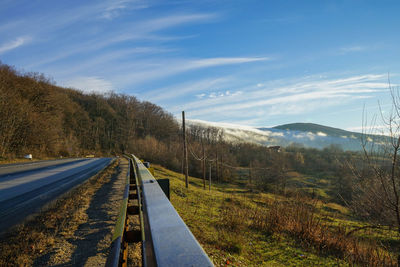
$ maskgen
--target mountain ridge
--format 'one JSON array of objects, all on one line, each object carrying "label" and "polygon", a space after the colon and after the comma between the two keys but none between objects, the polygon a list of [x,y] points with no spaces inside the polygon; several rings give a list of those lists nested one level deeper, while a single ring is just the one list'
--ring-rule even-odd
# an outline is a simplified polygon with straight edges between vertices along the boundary
[{"label": "mountain ridge", "polygon": [[[353,135],[357,137],[361,137],[362,133],[355,132],[349,131],[334,127],[313,123],[308,123],[296,122],[298,123],[294,123],[279,125],[271,128],[282,130],[300,131],[307,132],[311,132],[315,134],[320,133],[324,133],[331,136],[335,136],[339,137],[344,136],[349,136]],[[266,127],[262,127],[264,128],[257,128],[261,130],[264,129],[269,129]]]},{"label": "mountain ridge", "polygon": [[[225,139],[232,142],[244,142],[255,143],[267,146],[275,146],[277,145],[285,147],[292,145],[302,146],[308,148],[312,148],[323,149],[332,145],[340,147],[344,150],[358,151],[362,150],[361,139],[364,134],[313,123],[295,123],[279,125],[274,127],[259,127],[261,128],[247,126],[224,123],[219,123],[195,120],[191,120],[188,124],[199,125],[206,127],[214,127],[223,129],[225,135]],[[380,144],[385,141],[386,136],[372,135],[368,134],[364,136],[370,141]]]}]

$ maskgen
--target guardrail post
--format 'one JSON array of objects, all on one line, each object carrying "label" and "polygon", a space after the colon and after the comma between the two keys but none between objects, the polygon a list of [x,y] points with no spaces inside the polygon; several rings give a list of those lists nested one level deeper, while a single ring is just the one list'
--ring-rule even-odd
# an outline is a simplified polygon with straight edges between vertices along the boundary
[{"label": "guardrail post", "polygon": [[170,183],[169,179],[165,178],[167,179],[157,179],[157,181],[165,195],[167,196],[168,200],[170,200]]}]

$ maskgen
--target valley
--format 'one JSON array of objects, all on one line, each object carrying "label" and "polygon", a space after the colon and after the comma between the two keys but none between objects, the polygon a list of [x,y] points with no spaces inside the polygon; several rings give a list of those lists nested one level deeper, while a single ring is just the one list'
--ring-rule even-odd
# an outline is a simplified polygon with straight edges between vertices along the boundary
[{"label": "valley", "polygon": [[[197,120],[189,120],[189,125],[204,127],[214,127],[224,131],[225,139],[230,142],[249,142],[269,146],[295,146],[309,148],[323,149],[331,146],[335,146],[341,149],[351,151],[362,151],[362,139],[368,139],[370,143],[382,144],[389,139],[386,135],[352,132],[336,128],[310,123],[296,123],[281,125],[273,127],[253,127],[233,124],[212,122]],[[371,130],[366,128],[366,132]]]}]

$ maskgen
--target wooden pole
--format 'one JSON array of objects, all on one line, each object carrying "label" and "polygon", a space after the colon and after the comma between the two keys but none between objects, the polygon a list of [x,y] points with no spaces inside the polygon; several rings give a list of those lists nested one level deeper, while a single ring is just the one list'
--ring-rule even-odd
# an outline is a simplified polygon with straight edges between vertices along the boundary
[{"label": "wooden pole", "polygon": [[184,146],[182,146],[183,155],[181,163],[181,174],[184,175],[184,167],[185,165],[184,166],[185,160],[184,153],[185,155],[184,150]]},{"label": "wooden pole", "polygon": [[223,156],[221,153],[220,158],[221,162],[220,167],[220,172],[219,181],[222,181],[224,178],[224,169]]},{"label": "wooden pole", "polygon": [[210,162],[209,169],[209,192],[211,192],[211,164]]},{"label": "wooden pole", "polygon": [[202,164],[203,180],[203,188],[205,191],[206,187],[206,163],[205,152],[203,140],[202,141],[202,159],[203,157]]},{"label": "wooden pole", "polygon": [[182,126],[183,134],[184,152],[184,159],[185,177],[185,183],[187,189],[188,187],[188,163],[187,142],[186,138],[185,121],[185,114],[183,110],[182,113]]},{"label": "wooden pole", "polygon": [[218,157],[218,147],[217,145],[216,154],[216,180],[219,181],[219,165],[218,160],[219,162]]},{"label": "wooden pole", "polygon": [[249,168],[249,182],[251,185],[252,181],[252,165],[250,161]]}]

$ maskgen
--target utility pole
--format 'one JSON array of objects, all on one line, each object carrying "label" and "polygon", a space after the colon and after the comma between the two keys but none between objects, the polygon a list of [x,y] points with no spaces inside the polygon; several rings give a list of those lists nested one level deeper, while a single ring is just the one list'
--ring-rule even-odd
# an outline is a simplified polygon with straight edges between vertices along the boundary
[{"label": "utility pole", "polygon": [[183,110],[182,113],[182,125],[183,135],[184,155],[184,159],[185,177],[185,183],[187,189],[188,187],[188,163],[187,146],[186,134],[185,125],[185,114]]},{"label": "utility pole", "polygon": [[212,166],[210,162],[209,169],[209,192],[211,192],[211,166]]},{"label": "utility pole", "polygon": [[218,157],[218,146],[217,144],[216,153],[216,179],[219,183],[219,165],[218,160],[219,162]]},{"label": "utility pole", "polygon": [[222,181],[224,178],[224,169],[223,156],[221,153],[220,159],[221,161],[220,168],[219,172],[220,171],[219,181]]},{"label": "utility pole", "polygon": [[250,161],[249,168],[249,182],[251,185],[252,181],[252,165]]},{"label": "utility pole", "polygon": [[202,141],[202,155],[203,159],[202,161],[203,165],[202,163],[203,180],[203,188],[205,191],[206,187],[206,163],[205,152],[203,140]]}]

